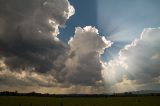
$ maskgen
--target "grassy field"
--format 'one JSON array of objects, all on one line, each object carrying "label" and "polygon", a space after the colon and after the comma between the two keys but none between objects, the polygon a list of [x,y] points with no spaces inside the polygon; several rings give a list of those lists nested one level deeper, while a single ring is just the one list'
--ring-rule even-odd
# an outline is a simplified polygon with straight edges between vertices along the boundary
[{"label": "grassy field", "polygon": [[160,106],[160,96],[146,97],[118,97],[98,98],[64,98],[46,97],[27,97],[21,96],[23,97],[9,96],[0,96],[0,106]]}]

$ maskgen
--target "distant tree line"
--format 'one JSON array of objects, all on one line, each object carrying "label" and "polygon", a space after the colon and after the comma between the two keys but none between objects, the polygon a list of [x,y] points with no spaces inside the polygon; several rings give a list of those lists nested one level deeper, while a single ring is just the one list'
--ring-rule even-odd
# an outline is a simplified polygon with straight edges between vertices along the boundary
[{"label": "distant tree line", "polygon": [[17,91],[13,92],[7,91],[2,91],[4,92],[0,92],[0,96],[29,96],[44,97],[55,97],[59,98],[70,97],[129,97],[144,96],[160,96],[160,93],[155,93],[139,94],[135,94],[131,92],[118,93],[108,94],[45,94],[33,92],[27,93],[18,93]]}]

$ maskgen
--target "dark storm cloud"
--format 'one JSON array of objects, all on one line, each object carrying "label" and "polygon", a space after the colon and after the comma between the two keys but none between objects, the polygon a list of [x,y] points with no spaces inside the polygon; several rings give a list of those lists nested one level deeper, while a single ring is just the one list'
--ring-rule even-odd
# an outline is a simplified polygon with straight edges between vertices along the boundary
[{"label": "dark storm cloud", "polygon": [[66,45],[62,42],[55,39],[57,39],[58,31],[58,27],[59,25],[63,25],[66,21],[73,13],[73,8],[71,8],[69,3],[65,0],[0,0],[0,57],[4,59],[6,65],[12,70],[19,70],[27,68],[33,68],[38,71],[41,72],[48,71],[55,67],[53,63],[58,57],[58,56],[62,55],[66,53]]}]

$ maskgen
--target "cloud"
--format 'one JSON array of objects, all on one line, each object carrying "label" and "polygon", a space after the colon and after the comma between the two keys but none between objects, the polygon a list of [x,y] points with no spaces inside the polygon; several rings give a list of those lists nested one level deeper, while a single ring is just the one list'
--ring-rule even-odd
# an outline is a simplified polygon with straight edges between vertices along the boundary
[{"label": "cloud", "polygon": [[105,37],[101,37],[98,33],[98,31],[96,28],[89,26],[87,26],[83,28],[77,27],[75,33],[74,37],[72,37],[68,43],[70,47],[69,56],[67,60],[65,62],[65,67],[60,74],[63,74],[61,75],[57,75],[57,79],[61,80],[59,81],[64,81],[67,83],[75,84],[80,85],[91,85],[89,86],[95,85],[102,81],[101,73],[102,67],[101,61],[100,58],[101,54],[103,54],[104,50],[109,47],[110,47],[112,43],[111,42],[106,40]]},{"label": "cloud", "polygon": [[57,38],[57,36],[59,33],[59,27],[65,24],[68,18],[74,14],[74,9],[67,0],[26,0],[16,0],[12,1],[8,0],[0,0],[0,53],[0,57],[11,71],[18,70],[22,70],[26,69],[35,70],[39,72],[43,72],[50,71],[52,68],[57,67],[53,64],[57,59],[58,57],[64,54],[65,54],[67,47],[64,43]]},{"label": "cloud", "polygon": [[108,63],[101,61],[101,56],[107,48],[111,47],[112,43],[103,36],[99,35],[98,31],[95,27],[87,26],[83,28],[77,27],[75,31],[75,35],[69,40],[68,44],[66,44],[58,38],[59,31],[59,27],[64,26],[66,21],[74,14],[75,10],[68,0],[16,0],[12,1],[8,0],[0,0],[0,90],[18,90],[22,92],[34,91],[46,93],[54,92],[55,93],[101,93],[105,91],[104,82],[105,80],[106,87],[110,90],[121,92],[122,91],[140,89],[148,88],[152,89],[151,85],[155,88],[159,89],[160,77],[160,50],[159,46],[160,38],[160,28],[146,28],[143,32],[140,38],[127,45],[120,51],[118,59],[110,60]]},{"label": "cloud", "polygon": [[[1,88],[3,88],[2,86],[9,88],[10,86],[14,87],[18,89],[22,87],[33,86],[43,86],[45,87],[50,86],[54,86],[55,80],[51,72],[56,70],[60,70],[63,66],[62,62],[59,66],[59,64],[64,59],[67,54],[68,46],[58,39],[59,27],[63,26],[70,16],[74,15],[74,9],[67,0],[26,0],[16,0],[12,1],[8,0],[0,0],[0,80]],[[60,60],[61,57],[61,61]]]},{"label": "cloud", "polygon": [[[159,49],[160,42],[160,38],[159,33],[160,35],[160,29],[158,28],[146,28],[142,33],[140,38],[133,41],[131,44],[127,45],[120,51],[118,59],[112,60],[107,63],[105,63],[103,64],[104,68],[103,73],[103,77],[104,77],[106,82],[106,86],[115,86],[117,87],[117,89],[120,89],[120,86],[116,86],[116,85],[121,83],[121,85],[126,81],[130,81],[130,86],[135,87],[134,89],[148,89],[146,88],[155,89],[160,89],[158,88],[150,87],[150,84],[157,85],[159,84],[160,68],[159,63],[160,65],[160,56],[159,58],[160,52],[160,47]],[[134,90],[129,88],[125,90]]]}]

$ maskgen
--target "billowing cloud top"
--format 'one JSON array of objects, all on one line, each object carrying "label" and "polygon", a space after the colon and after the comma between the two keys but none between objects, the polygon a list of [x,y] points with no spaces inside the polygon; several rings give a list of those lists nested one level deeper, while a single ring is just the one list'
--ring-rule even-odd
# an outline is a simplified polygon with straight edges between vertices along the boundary
[{"label": "billowing cloud top", "polygon": [[105,40],[104,36],[103,38],[99,36],[98,31],[96,28],[89,26],[87,26],[83,28],[83,29],[79,27],[76,28],[75,34],[73,38],[69,41],[69,45],[71,49],[70,52],[70,57],[67,59],[66,64],[67,72],[69,72],[67,76],[69,78],[68,80],[73,83],[77,83],[86,85],[90,85],[95,84],[100,81],[102,80],[101,75],[102,66],[100,60],[100,56],[104,51],[104,49],[110,47],[112,43],[109,41]]}]

